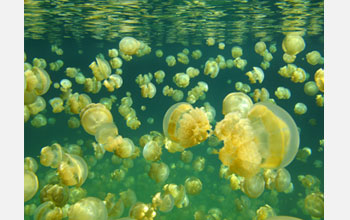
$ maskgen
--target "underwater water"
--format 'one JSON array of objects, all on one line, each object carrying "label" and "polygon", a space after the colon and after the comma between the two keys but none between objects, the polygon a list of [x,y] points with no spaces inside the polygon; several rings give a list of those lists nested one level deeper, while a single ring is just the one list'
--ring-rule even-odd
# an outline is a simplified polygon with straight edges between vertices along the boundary
[{"label": "underwater water", "polygon": [[[132,1],[28,1],[24,1],[25,91],[25,109],[24,142],[25,169],[37,176],[38,187],[27,186],[34,191],[25,204],[24,219],[49,219],[48,214],[60,219],[162,219],[266,219],[270,216],[291,216],[305,220],[315,216],[323,220],[323,186],[324,181],[323,162],[324,114],[323,101],[316,102],[316,97],[323,99],[323,91],[318,90],[312,95],[305,94],[304,87],[307,82],[316,81],[315,73],[323,68],[323,1],[286,0],[282,1]],[[238,174],[236,166],[224,166],[219,153],[231,139],[221,138],[216,126],[226,118],[223,112],[223,100],[231,92],[242,92],[248,95],[254,104],[262,101],[275,103],[290,114],[297,127],[299,139],[298,152],[290,164],[285,167],[291,178],[286,190],[280,192],[276,188],[276,175],[268,176],[268,172],[276,173],[281,167],[277,165],[269,169],[260,166],[255,176],[264,177],[264,192],[255,199],[247,192],[243,182],[252,177]],[[177,102],[186,102],[199,108],[209,103],[212,108],[200,110],[207,116],[200,122],[209,121],[211,128],[204,132],[207,136],[197,144],[184,149],[180,146],[175,151],[169,143],[185,141],[183,137],[177,140],[163,131],[163,118],[169,108]],[[104,103],[104,111],[109,111],[118,130],[119,137],[130,139],[134,145],[131,155],[124,157],[117,152],[108,152],[107,143],[101,143],[83,127],[84,108],[92,103]],[[287,36],[296,36],[304,41],[306,47],[295,54],[295,60],[290,62],[285,58],[288,51],[282,45]],[[58,166],[52,168],[44,162],[42,149],[56,143],[62,147],[61,158],[56,155],[46,160],[59,160]],[[91,209],[105,213],[104,217],[88,216],[81,201],[86,197],[99,198],[100,206],[91,204]],[[136,51],[128,56],[119,43],[124,37],[133,37],[141,45]],[[158,144],[158,157],[152,160],[146,159],[143,153],[145,146],[153,138]],[[190,78],[187,87],[173,77],[178,73],[185,74],[188,67],[199,69],[199,75]],[[255,71],[253,67],[260,67],[265,74],[262,83],[252,83],[246,73]],[[243,140],[242,149],[250,142],[262,147],[261,133],[266,131],[253,130],[253,136]],[[197,100],[189,100],[189,91],[198,86],[197,82],[206,82],[208,90],[195,95]],[[150,172],[152,165],[162,163],[168,166],[169,176],[161,181],[157,181],[165,172]],[[106,85],[114,73],[122,78],[122,85],[109,92]],[[199,194],[191,193],[191,186],[185,183],[189,177],[197,177],[201,183]],[[152,98],[142,97],[141,88],[149,83],[155,85],[156,93]],[[170,95],[164,95],[166,86],[183,91],[183,98],[178,100]],[[268,99],[255,101],[254,90],[264,88],[270,93]],[[214,78],[207,74],[207,61],[215,61],[218,72]],[[290,95],[289,99],[280,99],[275,93],[278,87],[289,88]],[[313,51],[318,51],[322,57],[314,66],[306,55]],[[63,107],[56,114],[51,102],[53,98],[60,98]],[[294,109],[297,102],[308,106],[305,114],[296,114]],[[120,112],[122,104],[130,101],[131,96],[132,103],[124,117]],[[239,46],[243,52],[238,59],[234,57],[231,50],[234,46]],[[283,77],[281,68],[288,65],[292,70],[289,77]],[[256,53],[257,42],[264,42],[266,47],[261,54]],[[165,74],[164,80],[159,84],[155,73],[161,69]],[[156,202],[155,195],[159,192],[171,199]],[[111,61],[117,56],[122,63],[120,67],[114,69]],[[237,89],[237,82],[242,82],[250,87],[249,91]],[[43,108],[32,105],[42,97],[46,104]],[[133,128],[127,120],[136,118],[141,123]],[[172,66],[165,60],[169,56],[175,56],[176,64]],[[38,88],[46,82],[49,87],[42,95]],[[41,71],[47,71],[50,80],[40,78]],[[246,60],[246,65],[241,67],[232,60]],[[85,93],[89,98],[81,102],[76,97]],[[264,159],[268,152],[261,147],[258,152]],[[86,163],[86,167],[76,162],[75,154]],[[283,152],[288,150],[288,144],[277,144]],[[77,73],[86,78],[82,83],[77,83]],[[110,53],[111,48],[118,50],[118,55],[113,58]],[[73,76],[67,73],[67,68],[77,68]],[[185,152],[192,152],[193,158],[186,161]],[[99,73],[109,72],[100,80],[95,80]],[[67,78],[72,84],[67,87],[61,82]],[[58,60],[64,61],[62,67],[55,66]],[[200,58],[192,53],[197,50],[201,51]],[[267,62],[266,53],[270,53],[273,58]],[[98,66],[95,71],[91,65],[95,60]],[[94,86],[88,85],[87,79],[94,80]],[[108,65],[111,71],[101,68],[102,64]],[[181,60],[181,56],[188,57],[188,63]],[[185,138],[191,139],[197,136],[193,133]],[[300,75],[299,83],[291,80]],[[282,135],[285,130],[281,129],[275,135]],[[96,117],[96,127],[102,126]],[[175,122],[179,130],[183,124]],[[267,125],[273,124],[268,117]],[[299,47],[296,42],[291,49]],[[35,75],[38,82],[31,81]],[[165,184],[174,184],[174,189]],[[38,169],[32,169],[36,162]],[[238,184],[238,188],[233,187],[234,183]],[[247,153],[247,158],[254,154]],[[210,39],[215,41],[211,46]]]}]

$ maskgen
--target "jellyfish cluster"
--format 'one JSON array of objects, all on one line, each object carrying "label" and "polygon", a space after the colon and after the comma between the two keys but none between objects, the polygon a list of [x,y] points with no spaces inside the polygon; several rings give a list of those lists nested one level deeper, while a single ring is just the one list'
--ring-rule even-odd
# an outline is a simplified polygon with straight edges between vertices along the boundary
[{"label": "jellyfish cluster", "polygon": [[[54,131],[42,140],[43,144],[35,155],[24,157],[24,219],[112,220],[192,219],[199,220],[214,219],[295,220],[324,217],[323,179],[312,170],[322,168],[323,163],[313,155],[323,152],[323,134],[318,134],[315,147],[305,140],[310,134],[303,122],[309,127],[318,127],[318,120],[311,113],[317,111],[322,112],[324,104],[324,79],[323,58],[320,52],[308,46],[301,33],[287,32],[282,41],[256,39],[256,43],[247,49],[242,45],[233,45],[211,36],[203,40],[201,47],[190,47],[175,51],[147,43],[132,36],[124,36],[115,43],[115,47],[102,50],[83,66],[66,66],[64,46],[53,44],[50,51],[61,58],[53,60],[34,57],[32,63],[28,59],[32,53],[26,50],[24,62],[24,114],[25,132]],[[288,199],[290,208],[284,208],[279,201]],[[66,138],[61,138],[62,127],[71,135]],[[253,54],[261,64],[250,61],[248,54]],[[217,50],[218,54],[206,52],[208,48]],[[300,167],[311,167],[300,172]]]}]

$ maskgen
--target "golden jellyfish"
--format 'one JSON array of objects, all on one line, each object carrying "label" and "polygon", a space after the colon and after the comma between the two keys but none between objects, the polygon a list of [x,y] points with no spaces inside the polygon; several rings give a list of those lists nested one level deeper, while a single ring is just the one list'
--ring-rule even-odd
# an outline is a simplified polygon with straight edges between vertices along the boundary
[{"label": "golden jellyfish", "polygon": [[28,170],[31,171],[35,173],[38,169],[38,164],[36,160],[32,157],[26,157],[24,160],[24,170]]},{"label": "golden jellyfish", "polygon": [[307,73],[302,68],[298,68],[292,73],[291,78],[291,80],[296,83],[301,83],[305,81],[307,77]]},{"label": "golden jellyfish", "polygon": [[153,180],[158,183],[161,183],[166,181],[169,175],[170,171],[169,166],[166,164],[162,162],[158,163],[153,163],[152,162],[151,167],[148,173],[149,177]]},{"label": "golden jellyfish", "polygon": [[182,147],[186,148],[194,146],[200,144],[208,138],[211,127],[208,120],[206,113],[202,109],[198,108],[194,108],[188,103],[181,102],[175,104],[168,109],[163,119],[163,131],[166,137],[168,137],[173,141],[179,143]]},{"label": "golden jellyfish", "polygon": [[233,48],[232,46],[231,53],[232,57],[235,58],[241,57],[243,55],[243,51],[241,47],[239,46],[234,46]]},{"label": "golden jellyfish", "polygon": [[149,83],[141,85],[141,96],[145,98],[150,98],[150,99],[154,97],[156,93],[156,89],[155,85],[151,82],[149,82]]},{"label": "golden jellyfish", "polygon": [[209,46],[213,46],[215,43],[215,39],[212,37],[210,37],[206,40],[206,44]]},{"label": "golden jellyfish", "polygon": [[260,66],[265,70],[269,68],[270,67],[270,63],[268,61],[265,61],[261,62]]},{"label": "golden jellyfish", "polygon": [[218,77],[217,76],[218,74],[220,69],[218,63],[214,60],[209,60],[205,63],[204,74],[204,75],[208,75],[212,78]]},{"label": "golden jellyfish", "polygon": [[46,93],[49,89],[52,82],[49,75],[44,69],[37,67],[33,67],[32,70],[36,77],[38,81],[38,82],[35,88],[36,95],[42,95]]},{"label": "golden jellyfish", "polygon": [[296,58],[296,56],[295,55],[291,55],[287,53],[284,53],[283,56],[283,60],[287,63],[289,64],[294,62]]},{"label": "golden jellyfish", "polygon": [[79,69],[72,67],[67,67],[65,71],[67,76],[71,78],[75,78],[77,74],[79,71]]},{"label": "golden jellyfish", "polygon": [[47,146],[41,149],[40,158],[40,163],[44,166],[48,166],[52,168],[57,168],[60,164],[62,161],[64,157],[64,153],[62,147],[57,143],[55,143],[50,146]]},{"label": "golden jellyfish", "polygon": [[312,217],[319,218],[323,218],[324,216],[324,197],[323,193],[318,192],[316,193],[312,193],[306,196],[305,200],[304,201],[304,206],[306,210]]},{"label": "golden jellyfish", "polygon": [[195,177],[190,177],[186,179],[185,184],[186,193],[188,193],[190,195],[195,195],[199,194],[202,190],[202,183],[199,178]]},{"label": "golden jellyfish", "polygon": [[69,128],[76,128],[80,127],[80,120],[76,117],[73,116],[69,118],[67,122]]},{"label": "golden jellyfish", "polygon": [[30,114],[29,109],[27,105],[24,105],[24,122],[27,122],[29,120],[30,116]]},{"label": "golden jellyfish", "polygon": [[104,105],[99,103],[95,104],[96,103],[91,103],[83,108],[80,113],[80,118],[82,126],[87,133],[94,136],[98,127],[105,123],[109,123],[113,122],[113,117],[111,113]]},{"label": "golden jellyfish", "polygon": [[301,102],[297,103],[296,103],[294,107],[294,110],[295,114],[301,115],[306,113],[307,111],[307,106],[303,103],[299,103]]},{"label": "golden jellyfish", "polygon": [[150,141],[144,146],[143,151],[143,157],[148,161],[155,161],[159,160],[161,155],[162,155],[162,149],[160,145],[155,141]]},{"label": "golden jellyfish", "polygon": [[112,193],[107,193],[106,197],[105,197],[104,201],[103,201],[107,209],[109,219],[113,219],[118,218],[123,215],[124,209],[125,208],[123,202],[120,198],[117,201],[116,196],[116,195]]},{"label": "golden jellyfish", "polygon": [[160,211],[165,213],[169,212],[173,209],[174,205],[174,199],[172,195],[170,194],[166,194],[159,192],[155,194],[155,195],[152,199],[152,206],[159,210]]},{"label": "golden jellyfish", "polygon": [[68,219],[71,220],[83,220],[81,219],[88,220],[107,220],[108,218],[108,214],[107,209],[103,201],[95,197],[87,197],[80,200],[70,207],[68,214]]},{"label": "golden jellyfish", "polygon": [[265,182],[263,177],[261,174],[257,174],[257,175],[250,177],[246,178],[245,177],[241,183],[241,189],[248,197],[253,198],[257,198],[264,192],[265,186]]},{"label": "golden jellyfish", "polygon": [[324,99],[322,95],[320,94],[319,93],[316,97],[316,102],[317,106],[322,107],[324,106]]},{"label": "golden jellyfish", "polygon": [[221,42],[218,44],[218,48],[221,50],[224,50],[225,48],[225,43]]},{"label": "golden jellyfish", "polygon": [[34,212],[34,216],[33,219],[35,220],[39,220],[56,219],[63,219],[63,212],[61,208],[60,207],[56,207],[54,203],[50,201],[48,201],[39,205]]},{"label": "golden jellyfish", "polygon": [[155,51],[156,57],[161,58],[163,55],[163,51],[160,49],[158,49]]},{"label": "golden jellyfish", "polygon": [[55,97],[51,99],[50,98],[49,102],[52,108],[53,113],[58,113],[63,111],[64,109],[64,102],[61,98],[57,97]]},{"label": "golden jellyfish", "polygon": [[81,156],[75,155],[65,154],[65,157],[58,167],[57,171],[61,179],[63,184],[69,186],[81,186],[85,181],[87,177],[88,173],[88,167],[85,161]]},{"label": "golden jellyfish", "polygon": [[261,102],[254,105],[249,111],[247,117],[243,117],[234,112],[227,114],[224,119],[216,124],[215,133],[218,138],[224,141],[224,146],[219,153],[219,158],[224,165],[229,166],[232,171],[241,176],[246,177],[251,177],[258,173],[261,168],[277,168],[287,166],[294,158],[297,152],[299,145],[299,136],[297,128],[293,119],[287,112],[278,106],[269,102]]},{"label": "golden jellyfish", "polygon": [[112,71],[110,65],[107,60],[106,61],[104,57],[102,54],[98,54],[96,57],[97,64],[94,60],[89,66],[89,67],[92,71],[97,81],[101,81],[108,78],[111,74]]},{"label": "golden jellyfish", "polygon": [[27,106],[31,115],[35,115],[42,111],[46,108],[46,102],[44,98],[40,96],[37,96],[35,101],[32,103],[28,105]]},{"label": "golden jellyfish", "polygon": [[206,161],[204,157],[200,156],[199,156],[193,161],[192,165],[193,169],[197,172],[199,172],[203,171],[205,167],[205,163]]},{"label": "golden jellyfish", "polygon": [[115,141],[115,154],[120,157],[123,158],[128,158],[132,156],[135,150],[135,146],[132,140],[128,138],[121,138],[121,136],[118,136],[118,137],[114,139],[112,144],[114,144]]},{"label": "golden jellyfish", "polygon": [[321,68],[317,70],[314,76],[314,79],[318,88],[321,92],[324,92],[324,70]]},{"label": "golden jellyfish", "polygon": [[264,61],[269,62],[273,59],[273,57],[271,53],[266,50],[263,55],[263,57]]},{"label": "golden jellyfish", "polygon": [[166,57],[166,63],[167,63],[169,67],[175,66],[176,62],[176,60],[174,56],[170,55]]},{"label": "golden jellyfish", "polygon": [[192,161],[193,157],[193,153],[190,151],[182,151],[181,153],[181,157],[180,157],[183,162],[186,163],[190,163]]},{"label": "golden jellyfish", "polygon": [[291,97],[291,93],[289,89],[284,87],[278,87],[275,92],[275,96],[279,99],[289,99]]},{"label": "golden jellyfish", "polygon": [[108,144],[106,143],[112,139],[109,138],[113,138],[117,136],[118,134],[118,129],[116,125],[112,122],[108,123],[105,123],[98,127],[95,134],[95,138],[98,143],[103,144]]},{"label": "golden jellyfish", "polygon": [[177,86],[181,88],[185,88],[189,85],[190,81],[190,76],[188,74],[182,73],[176,73],[174,77],[173,76],[173,81]]},{"label": "golden jellyfish", "polygon": [[75,81],[77,84],[84,85],[84,84],[86,80],[85,76],[81,73],[78,73],[75,78]]},{"label": "golden jellyfish", "polygon": [[277,170],[276,176],[274,181],[275,183],[275,188],[277,191],[278,192],[283,192],[287,191],[290,186],[291,182],[291,177],[289,172],[285,168],[281,168]]},{"label": "golden jellyfish", "polygon": [[240,92],[235,92],[227,94],[223,101],[223,106],[222,111],[223,115],[225,115],[231,112],[237,112],[243,117],[247,116],[249,110],[252,108],[253,104],[249,96],[244,93]]},{"label": "golden jellyfish", "polygon": [[138,52],[139,48],[140,50],[141,42],[132,37],[123,37],[119,43],[119,50],[126,55],[134,55]]},{"label": "golden jellyfish", "polygon": [[256,53],[262,56],[263,56],[264,53],[266,49],[266,45],[265,42],[261,41],[260,41],[256,43],[254,49]]},{"label": "golden jellyfish", "polygon": [[33,61],[33,66],[38,67],[44,69],[46,68],[47,64],[45,59],[41,58],[34,58]]},{"label": "golden jellyfish", "polygon": [[300,35],[292,33],[288,34],[287,34],[283,40],[282,44],[282,48],[284,52],[290,55],[296,55],[302,51],[303,51],[305,47],[305,43],[304,39]]},{"label": "golden jellyfish", "polygon": [[116,69],[121,68],[122,64],[123,64],[122,60],[118,57],[115,57],[110,60],[110,64],[112,68],[112,69]]},{"label": "golden jellyfish", "polygon": [[198,49],[196,50],[194,50],[191,55],[193,59],[197,60],[201,58],[202,56],[202,52]]},{"label": "golden jellyfish", "polygon": [[117,49],[113,48],[114,49],[109,49],[108,52],[108,54],[110,58],[114,58],[118,56],[119,54]]},{"label": "golden jellyfish", "polygon": [[158,84],[162,83],[165,77],[165,72],[161,70],[159,70],[154,73],[155,80],[156,78],[156,83]]},{"label": "golden jellyfish", "polygon": [[141,220],[153,220],[156,216],[157,213],[151,205],[152,204],[147,204],[139,202],[138,202],[135,204],[130,208],[129,215],[132,219]]},{"label": "golden jellyfish", "polygon": [[172,195],[174,199],[174,203],[177,208],[182,208],[187,206],[188,204],[188,198],[186,194],[185,187],[182,185],[171,184],[167,184],[163,186],[163,189],[166,194],[168,193]]},{"label": "golden jellyfish", "polygon": [[309,96],[313,96],[316,95],[319,90],[315,82],[316,81],[310,81],[304,84],[304,93]]},{"label": "golden jellyfish", "polygon": [[264,79],[264,73],[262,69],[258,67],[253,67],[253,70],[246,73],[247,77],[248,76],[251,83],[254,84],[258,81],[260,83],[262,83]]},{"label": "golden jellyfish", "polygon": [[306,56],[307,62],[312,65],[323,64],[323,59],[321,55],[318,51],[313,51],[306,54]]},{"label": "golden jellyfish", "polygon": [[119,193],[120,197],[122,200],[125,207],[126,208],[128,208],[135,204],[137,202],[137,198],[135,192],[133,190],[129,189],[125,191]]},{"label": "golden jellyfish", "polygon": [[235,174],[231,174],[229,177],[230,181],[230,186],[232,190],[236,190],[240,189],[240,185],[241,181],[240,178],[238,178]]},{"label": "golden jellyfish", "polygon": [[42,127],[47,125],[47,120],[45,116],[46,115],[40,114],[38,114],[32,119],[31,124],[32,126],[38,128]]},{"label": "golden jellyfish", "polygon": [[189,63],[189,59],[187,55],[181,52],[177,54],[177,58],[178,62],[182,63],[186,65]]},{"label": "golden jellyfish", "polygon": [[29,200],[34,197],[34,196],[38,190],[39,186],[39,184],[38,179],[34,172],[33,172],[29,170],[24,170],[24,202],[28,201]]},{"label": "golden jellyfish", "polygon": [[55,206],[62,207],[68,202],[69,196],[69,190],[67,186],[55,184],[47,184],[41,189],[40,194],[40,200],[42,203],[48,201],[54,202]]}]

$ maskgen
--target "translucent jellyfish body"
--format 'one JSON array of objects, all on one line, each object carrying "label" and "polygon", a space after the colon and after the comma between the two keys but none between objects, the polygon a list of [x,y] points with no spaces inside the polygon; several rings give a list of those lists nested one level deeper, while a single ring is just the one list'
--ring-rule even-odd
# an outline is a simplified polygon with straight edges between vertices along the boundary
[{"label": "translucent jellyfish body", "polygon": [[119,50],[123,53],[127,55],[133,55],[137,53],[140,48],[141,44],[140,41],[139,41],[132,37],[124,37],[119,43]]},{"label": "translucent jellyfish body", "polygon": [[40,163],[44,166],[48,166],[52,168],[57,168],[63,160],[64,154],[62,147],[57,143],[55,143],[50,146],[47,146],[41,149],[40,158]]},{"label": "translucent jellyfish body", "polygon": [[202,183],[199,178],[195,177],[188,177],[185,182],[185,186],[186,192],[190,195],[195,195],[199,194],[202,190]]},{"label": "translucent jellyfish body", "polygon": [[158,192],[152,199],[152,203],[153,207],[156,207],[159,211],[164,212],[169,212],[173,209],[174,205],[174,199],[172,195],[170,194],[166,194]]},{"label": "translucent jellyfish body", "polygon": [[96,57],[97,64],[94,60],[89,66],[89,68],[92,70],[95,77],[97,81],[102,81],[103,79],[107,79],[111,74],[111,68],[109,63],[104,57],[102,54],[98,54]]},{"label": "translucent jellyfish body", "polygon": [[81,110],[80,115],[80,117],[81,123],[85,131],[91,135],[95,135],[96,131],[98,127],[105,123],[109,123],[113,122],[113,118],[111,113],[104,105],[99,103],[97,104],[91,103]]},{"label": "translucent jellyfish body", "polygon": [[63,212],[61,208],[60,207],[56,207],[54,203],[50,201],[48,201],[39,205],[34,212],[34,220],[38,220],[55,219],[62,219],[63,217]]},{"label": "translucent jellyfish body", "polygon": [[314,79],[318,88],[321,92],[324,92],[324,70],[321,68],[317,70],[314,76]]},{"label": "translucent jellyfish body", "polygon": [[253,70],[246,73],[247,77],[248,76],[251,83],[254,84],[258,81],[260,83],[262,83],[264,79],[264,73],[262,69],[258,67],[253,67]]},{"label": "translucent jellyfish body", "polygon": [[170,170],[168,165],[162,162],[158,163],[152,163],[151,166],[150,170],[148,174],[150,178],[154,180],[154,181],[158,183],[165,182],[169,176]]},{"label": "translucent jellyfish body", "polygon": [[249,110],[252,108],[253,104],[249,96],[244,93],[240,92],[232,92],[234,93],[230,93],[224,98],[223,103],[223,107],[222,111],[223,115],[225,115],[231,112],[238,112],[242,115],[240,116],[245,116],[247,115]]},{"label": "translucent jellyfish body", "polygon": [[305,42],[303,38],[299,35],[293,33],[289,33],[291,34],[286,35],[282,43],[282,48],[285,53],[291,55],[296,55],[305,49]]},{"label": "translucent jellyfish body", "polygon": [[155,161],[159,160],[161,155],[162,155],[162,149],[160,145],[155,141],[150,141],[144,146],[143,151],[143,156],[146,160],[151,161]]},{"label": "translucent jellyfish body", "polygon": [[39,184],[38,179],[34,172],[33,172],[29,170],[24,170],[24,202],[28,201],[29,200],[34,197],[34,196],[38,190],[39,186]]},{"label": "translucent jellyfish body", "polygon": [[264,191],[265,187],[265,183],[264,179],[262,175],[259,174],[248,178],[244,178],[243,182],[240,184],[242,184],[241,189],[248,197],[252,198],[256,198],[260,196]]},{"label": "translucent jellyfish body", "polygon": [[163,131],[166,137],[170,138],[173,141],[179,143],[182,147],[187,148],[201,143],[207,139],[209,135],[208,133],[211,128],[209,121],[205,112],[201,109],[197,108],[193,108],[191,104],[181,102],[175,104],[168,109],[163,119]]},{"label": "translucent jellyfish body", "polygon": [[69,186],[81,186],[85,181],[87,177],[88,173],[88,169],[87,165],[85,161],[82,157],[75,155],[65,154],[65,158],[64,159],[60,164],[57,170],[63,184]]},{"label": "translucent jellyfish body", "polygon": [[248,112],[246,117],[242,116],[239,109],[226,114],[224,119],[216,124],[215,133],[219,139],[224,141],[224,146],[219,153],[219,159],[235,173],[244,177],[250,177],[255,175],[262,168],[277,168],[287,166],[294,158],[297,152],[299,145],[299,136],[297,128],[294,121],[288,113],[278,106],[268,102],[262,102],[254,105]]},{"label": "translucent jellyfish body", "polygon": [[214,60],[208,60],[205,64],[204,73],[205,75],[209,75],[212,78],[218,77],[217,76],[219,72],[219,67],[218,63]]},{"label": "translucent jellyfish body", "polygon": [[81,219],[88,220],[107,220],[108,218],[108,214],[107,209],[104,203],[100,199],[93,197],[87,197],[82,199],[70,207],[68,214],[68,219],[71,220],[83,220]]}]

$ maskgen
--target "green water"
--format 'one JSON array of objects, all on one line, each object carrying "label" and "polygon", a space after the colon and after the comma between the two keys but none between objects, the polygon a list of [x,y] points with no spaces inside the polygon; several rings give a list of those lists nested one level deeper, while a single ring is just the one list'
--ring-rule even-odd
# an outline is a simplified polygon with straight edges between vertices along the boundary
[{"label": "green water", "polygon": [[[220,178],[219,173],[221,163],[217,155],[207,154],[208,141],[188,149],[193,153],[193,160],[200,156],[206,159],[204,171],[198,172],[193,170],[192,163],[184,164],[180,159],[180,153],[169,153],[163,146],[161,160],[171,168],[169,178],[163,183],[156,183],[147,175],[150,163],[145,160],[142,155],[132,160],[133,167],[128,170],[123,181],[118,182],[110,177],[111,173],[124,165],[111,163],[112,153],[106,152],[102,159],[97,160],[97,164],[89,168],[89,173],[94,173],[94,177],[89,176],[81,188],[87,189],[87,196],[93,196],[103,200],[108,192],[117,194],[131,188],[136,194],[138,202],[151,203],[153,195],[161,191],[164,184],[172,183],[182,185],[188,177],[195,176],[202,180],[203,188],[199,195],[188,195],[189,205],[183,208],[174,207],[171,212],[165,213],[158,211],[155,219],[194,219],[194,213],[200,209],[206,216],[211,208],[218,208],[223,213],[221,219],[252,219],[259,207],[269,204],[277,214],[298,217],[305,220],[312,218],[299,204],[306,196],[305,188],[298,179],[298,175],[315,175],[321,182],[320,191],[323,192],[324,173],[323,166],[315,168],[314,161],[323,161],[323,152],[319,142],[324,136],[324,109],[316,105],[315,96],[307,96],[304,92],[304,83],[313,79],[316,71],[324,66],[319,64],[314,66],[308,64],[305,57],[308,52],[318,50],[323,57],[323,1],[277,1],[273,3],[269,1],[85,1],[25,1],[25,51],[29,64],[35,58],[44,58],[48,64],[59,59],[64,60],[64,66],[58,71],[51,71],[48,65],[46,69],[53,83],[47,93],[41,96],[46,100],[46,109],[41,112],[47,119],[54,118],[56,123],[37,128],[31,125],[32,116],[25,124],[24,141],[24,155],[35,158],[40,167],[36,173],[39,180],[39,189],[35,196],[24,204],[40,205],[40,190],[47,184],[46,175],[56,170],[41,165],[39,158],[41,148],[56,142],[65,148],[81,139],[85,142],[81,147],[85,159],[94,155],[91,143],[95,138],[84,131],[82,127],[73,129],[68,127],[67,122],[71,116],[80,117],[63,112],[54,114],[49,103],[50,99],[60,96],[61,92],[52,85],[62,79],[71,79],[73,92],[88,94],[94,104],[104,97],[116,96],[117,100],[112,107],[111,112],[120,134],[130,139],[139,147],[139,137],[152,131],[163,132],[162,125],[164,115],[168,108],[176,102],[162,94],[162,90],[165,85],[184,91],[184,102],[189,90],[196,86],[198,81],[205,81],[209,87],[205,100],[199,100],[192,106],[199,107],[208,102],[216,109],[216,116],[211,128],[225,117],[222,114],[222,101],[227,94],[236,91],[234,84],[238,81],[249,84],[252,92],[257,88],[266,88],[275,102],[291,115],[300,130],[300,148],[307,147],[312,148],[312,155],[308,158],[306,163],[296,159],[286,168],[291,174],[294,191],[290,193],[279,193],[275,196],[273,191],[265,189],[264,193],[256,199],[248,198],[243,192],[231,190],[229,180]],[[85,93],[84,87],[65,75],[65,68],[70,67],[79,68],[86,78],[94,77],[89,66],[94,60],[97,54],[102,53],[108,61],[108,49],[118,48],[119,40],[125,36],[131,36],[148,44],[152,49],[151,53],[141,57],[134,56],[131,61],[123,61],[122,87],[110,93],[103,85],[98,94]],[[303,31],[306,48],[298,54],[294,64],[302,68],[311,76],[303,83],[294,83],[290,80],[279,75],[278,70],[286,64],[283,60],[282,40],[286,31]],[[213,79],[203,74],[204,65],[207,60],[221,55],[226,59],[232,59],[231,48],[239,45],[243,50],[242,58],[248,62],[243,71],[235,67],[231,68],[221,69],[217,77]],[[272,54],[273,58],[268,69],[264,70],[265,78],[262,84],[250,84],[246,73],[262,62],[263,58],[254,52],[254,44],[260,40],[265,42],[268,49],[271,44],[276,43],[277,52]],[[154,73],[162,69],[166,74],[163,84],[157,84],[152,80],[158,90],[153,99],[143,98],[135,79],[138,74]],[[124,119],[118,112],[118,106],[127,92],[131,92],[135,111],[142,125],[136,130],[128,128]],[[191,80],[187,88],[178,88],[172,79],[176,73],[183,72],[190,66],[200,69],[200,74]],[[165,58],[170,55],[175,56],[185,48],[188,48],[190,62],[186,65],[179,62],[172,68],[167,65]],[[279,100],[273,93],[279,85],[291,90],[291,98],[287,100]],[[307,105],[308,109],[305,115],[295,115],[294,106],[298,101]],[[50,51],[51,47],[54,43],[65,52],[60,56]],[[202,57],[196,61],[190,55],[196,49],[202,50]],[[207,46],[205,42],[209,36],[215,38],[216,42],[214,46]],[[245,206],[241,211],[235,204],[238,200],[245,201]],[[161,58],[156,57],[155,52],[160,48],[164,54]],[[218,42],[223,42],[227,45],[223,51],[218,48]],[[155,118],[153,124],[146,123],[149,117]],[[122,217],[128,216],[129,208],[125,208]],[[313,125],[309,124],[309,119],[315,119],[317,123]],[[219,150],[223,146],[222,142],[214,148]],[[146,106],[146,110],[142,111],[140,106]],[[207,215],[207,219],[216,219]],[[34,217],[25,216],[26,220]]]}]

